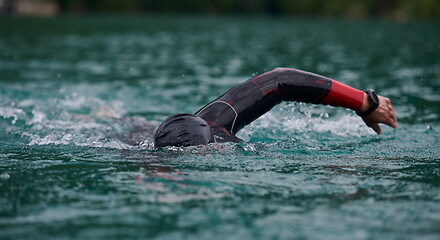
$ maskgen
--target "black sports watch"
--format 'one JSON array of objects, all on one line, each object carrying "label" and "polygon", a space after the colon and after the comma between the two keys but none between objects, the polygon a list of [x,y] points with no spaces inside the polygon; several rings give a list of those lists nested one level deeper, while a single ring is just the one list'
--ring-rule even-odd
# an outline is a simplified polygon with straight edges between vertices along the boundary
[{"label": "black sports watch", "polygon": [[356,112],[359,116],[363,117],[367,117],[369,115],[378,107],[380,103],[379,99],[377,95],[374,91],[375,90],[367,89],[369,90],[365,90],[365,92],[368,96],[369,101],[370,105],[370,107],[364,112]]}]

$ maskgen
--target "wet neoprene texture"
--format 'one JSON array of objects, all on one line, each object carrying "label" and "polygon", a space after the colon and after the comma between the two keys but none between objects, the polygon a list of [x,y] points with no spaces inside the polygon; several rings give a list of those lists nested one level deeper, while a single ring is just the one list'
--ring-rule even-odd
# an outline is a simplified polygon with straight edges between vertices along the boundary
[{"label": "wet neoprene texture", "polygon": [[363,101],[363,92],[323,76],[309,72],[288,68],[277,68],[273,70],[252,78],[241,84],[231,89],[199,110],[195,114],[205,120],[211,127],[217,142],[232,141],[236,142],[239,140],[234,135],[244,127],[270,110],[276,105],[284,101],[294,101],[318,104],[326,104],[337,106],[347,107],[356,111],[360,109]]}]

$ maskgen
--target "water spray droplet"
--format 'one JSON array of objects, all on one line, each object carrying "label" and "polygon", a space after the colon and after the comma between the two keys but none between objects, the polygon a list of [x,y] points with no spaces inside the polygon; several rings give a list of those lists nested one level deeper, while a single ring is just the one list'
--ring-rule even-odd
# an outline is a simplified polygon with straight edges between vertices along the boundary
[{"label": "water spray droplet", "polygon": [[10,177],[11,176],[7,173],[4,173],[0,174],[0,179],[4,180],[8,180]]}]

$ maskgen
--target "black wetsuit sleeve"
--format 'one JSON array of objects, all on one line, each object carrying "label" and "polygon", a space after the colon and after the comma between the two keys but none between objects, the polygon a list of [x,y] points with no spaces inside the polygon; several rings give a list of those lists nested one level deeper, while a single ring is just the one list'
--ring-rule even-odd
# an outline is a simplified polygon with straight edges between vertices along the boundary
[{"label": "black wetsuit sleeve", "polygon": [[218,98],[197,111],[195,114],[202,118],[211,125],[221,129],[226,132],[234,135],[245,126],[267,112],[275,106],[283,101],[295,101],[311,103],[322,103],[332,86],[332,80],[323,76],[299,70],[287,68],[278,68],[273,70],[252,78],[245,82],[231,89]]}]

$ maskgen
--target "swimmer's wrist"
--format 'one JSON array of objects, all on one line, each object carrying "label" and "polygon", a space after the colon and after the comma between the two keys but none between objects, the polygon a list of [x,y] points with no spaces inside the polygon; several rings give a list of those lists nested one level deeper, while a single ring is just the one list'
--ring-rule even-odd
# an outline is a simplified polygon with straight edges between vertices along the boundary
[{"label": "swimmer's wrist", "polygon": [[361,108],[360,107],[359,112],[365,112],[369,109],[370,105],[368,98],[368,96],[364,91],[363,96],[363,102]]},{"label": "swimmer's wrist", "polygon": [[369,89],[364,92],[363,101],[360,111],[355,112],[360,116],[362,117],[366,117],[368,116],[377,109],[380,103],[380,101],[377,94],[374,91],[374,90]]}]

